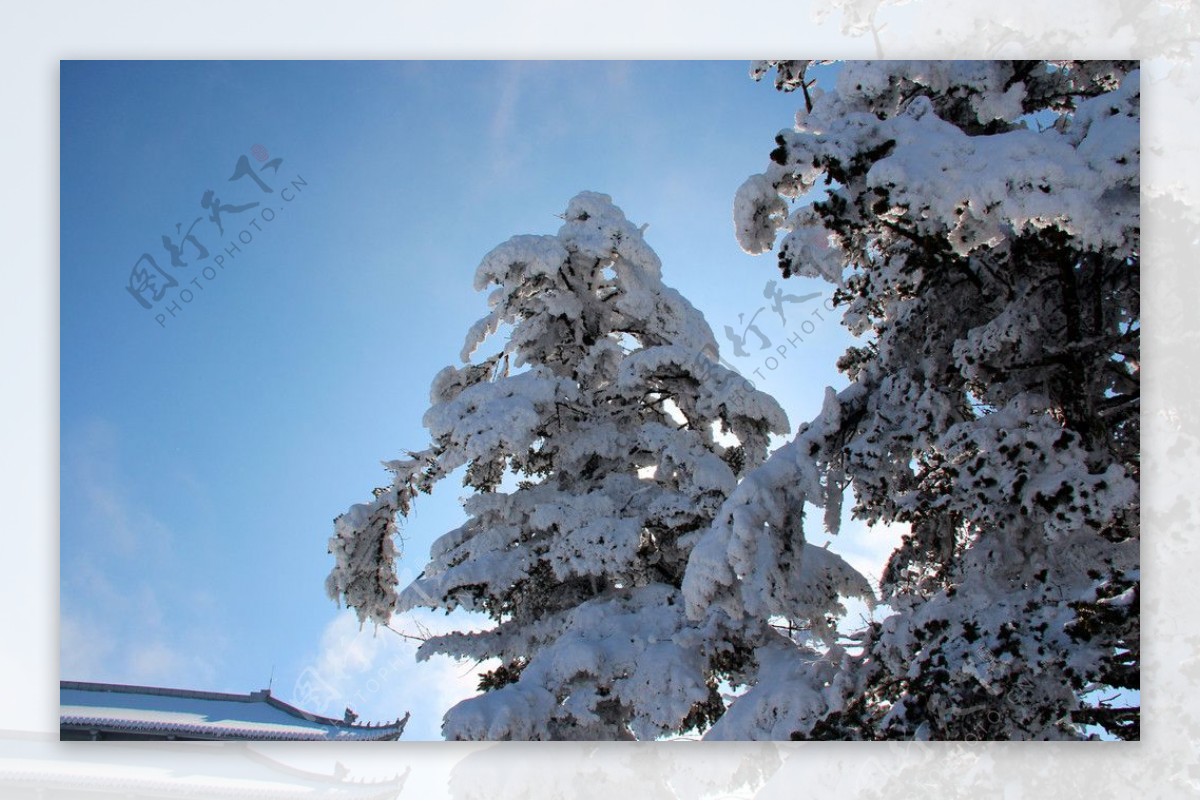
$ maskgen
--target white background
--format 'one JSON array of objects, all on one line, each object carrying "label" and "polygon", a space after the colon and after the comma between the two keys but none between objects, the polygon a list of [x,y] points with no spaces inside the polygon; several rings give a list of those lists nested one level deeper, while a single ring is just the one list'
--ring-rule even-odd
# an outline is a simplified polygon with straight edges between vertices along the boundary
[{"label": "white background", "polygon": [[[43,787],[68,796],[110,788],[119,794],[201,796],[229,792],[330,787],[354,795],[350,781],[384,779],[403,797],[655,797],[994,796],[1126,797],[1200,794],[1200,637],[1195,605],[1200,437],[1193,368],[1200,338],[1195,252],[1200,222],[1200,161],[1194,132],[1200,129],[1200,85],[1193,57],[1200,17],[1192,3],[1131,0],[959,2],[950,7],[921,0],[895,5],[869,0],[756,4],[651,0],[414,3],[408,2],[147,2],[50,2],[6,7],[0,39],[4,164],[0,206],[0,338],[4,379],[0,402],[0,496],[4,517],[0,609],[5,610],[0,662],[0,786],[8,796]],[[1143,742],[1133,744],[801,744],[479,745],[395,743],[360,746],[221,744],[184,748],[57,743],[58,619],[58,60],[88,58],[666,58],[875,57],[898,58],[1122,57],[1143,59],[1143,201],[1147,256],[1144,271],[1145,390]]]}]

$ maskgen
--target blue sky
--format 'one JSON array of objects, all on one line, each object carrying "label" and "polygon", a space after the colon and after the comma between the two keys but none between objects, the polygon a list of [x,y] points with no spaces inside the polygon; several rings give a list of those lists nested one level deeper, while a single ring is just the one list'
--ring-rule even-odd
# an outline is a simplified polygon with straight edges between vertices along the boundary
[{"label": "blue sky", "polygon": [[[847,341],[836,325],[813,317],[820,300],[783,304],[786,324],[763,294],[777,276],[773,256],[747,257],[734,242],[730,207],[739,182],[765,166],[775,132],[790,124],[798,99],[750,82],[746,62],[61,62],[61,678],[249,692],[272,682],[276,696],[339,716],[345,702],[372,721],[413,711],[409,737],[436,738],[444,706],[473,687],[470,665],[410,663],[411,644],[388,631],[363,630],[324,595],[332,519],[387,479],[378,462],[427,444],[421,421],[432,375],[457,359],[467,328],[486,311],[485,296],[472,291],[473,270],[486,252],[514,234],[554,232],[569,198],[584,188],[608,193],[640,225],[664,262],[664,278],[705,313],[730,363],[780,399],[795,424],[817,413],[825,384],[842,385],[831,364]],[[422,500],[405,531],[404,576],[419,573],[431,541],[460,521],[458,486],[445,481],[438,496]],[[157,275],[144,253],[175,283],[145,309],[127,288],[135,267]],[[723,326],[742,332],[753,315],[764,341],[750,334],[745,357],[735,356]],[[794,279],[779,287],[789,294],[829,293],[818,283]],[[433,614],[396,624],[411,632],[446,624]],[[209,189],[217,196],[223,233],[201,203]],[[165,233],[181,248],[177,267],[161,243]],[[807,318],[803,342],[776,352]],[[230,181],[242,160],[269,192],[245,173]]]}]

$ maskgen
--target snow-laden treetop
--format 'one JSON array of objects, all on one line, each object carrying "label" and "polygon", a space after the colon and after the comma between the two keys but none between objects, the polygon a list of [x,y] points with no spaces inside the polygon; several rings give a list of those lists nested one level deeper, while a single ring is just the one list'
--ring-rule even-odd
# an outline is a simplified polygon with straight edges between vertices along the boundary
[{"label": "snow-laden treetop", "polygon": [[[586,191],[571,199],[556,236],[515,236],[486,255],[476,271],[475,287],[489,292],[489,313],[470,329],[461,355],[464,365],[447,367],[434,378],[425,423],[433,442],[428,449],[385,464],[396,478],[369,503],[357,505],[337,519],[330,547],[338,562],[326,583],[330,594],[356,608],[360,617],[386,623],[394,612],[421,606],[486,612],[496,624],[485,632],[457,632],[430,639],[418,653],[501,660],[503,666],[482,676],[483,695],[449,711],[444,729],[448,738],[650,738],[696,726],[720,713],[717,664],[732,643],[709,645],[686,617],[680,588],[691,547],[744,473],[765,460],[770,434],[787,432],[788,420],[774,400],[719,363],[716,339],[698,310],[662,281],[661,264],[637,227],[604,195]],[[407,515],[415,495],[463,465],[473,494],[463,503],[469,521],[435,541],[421,578],[397,594],[394,561],[397,518]],[[499,349],[480,359],[476,352],[494,340]]]}]

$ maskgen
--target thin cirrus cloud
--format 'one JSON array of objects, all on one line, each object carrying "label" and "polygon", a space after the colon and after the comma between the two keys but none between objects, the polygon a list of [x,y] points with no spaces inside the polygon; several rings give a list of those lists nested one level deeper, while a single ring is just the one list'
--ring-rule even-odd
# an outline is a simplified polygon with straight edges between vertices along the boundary
[{"label": "thin cirrus cloud", "polygon": [[[62,467],[64,512],[70,514],[74,507],[87,522],[87,537],[121,555],[145,554],[148,548],[170,547],[171,532],[165,524],[136,501],[136,490],[123,482],[119,453],[119,434],[116,426],[104,420],[92,419],[83,425],[78,433],[69,439],[70,445],[64,449]],[[64,548],[64,556],[70,556],[69,551]]]},{"label": "thin cirrus cloud", "polygon": [[[491,79],[491,108],[487,120],[488,142],[486,168],[490,178],[495,181],[514,177],[536,157],[539,146],[561,142],[580,129],[595,129],[610,126],[628,112],[632,66],[629,62],[612,62],[603,64],[566,62],[510,62],[502,65]],[[562,91],[573,84],[587,85],[587,92]],[[557,102],[547,103],[546,98],[558,98]]]},{"label": "thin cirrus cloud", "polygon": [[203,588],[191,587],[175,596],[163,579],[184,569],[174,551],[176,534],[147,507],[121,461],[121,437],[116,425],[94,418],[64,440],[71,443],[63,452],[63,515],[60,581],[60,675],[62,679],[208,688],[219,676],[226,639],[215,624],[214,599]]}]

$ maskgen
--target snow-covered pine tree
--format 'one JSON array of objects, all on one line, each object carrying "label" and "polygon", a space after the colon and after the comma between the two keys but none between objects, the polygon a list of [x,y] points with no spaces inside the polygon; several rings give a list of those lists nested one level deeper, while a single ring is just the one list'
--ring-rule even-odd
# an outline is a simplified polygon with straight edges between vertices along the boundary
[{"label": "snow-covered pine tree", "polygon": [[[759,62],[755,78],[775,69],[777,87],[804,95],[794,130],[780,132],[766,172],[749,178],[735,196],[736,233],[745,250],[759,254],[776,246],[782,275],[820,277],[834,284],[846,327],[864,340],[838,362],[852,383],[763,466],[746,477],[694,551],[684,588],[690,614],[698,620],[740,617],[746,640],[759,636],[753,684],[710,733],[714,737],[1029,739],[1081,737],[1099,726],[1118,738],[1138,737],[1139,621],[1139,88],[1135,62],[855,62],[843,65],[830,92],[812,85],[809,62]],[[859,647],[814,653],[805,643],[784,642],[761,624],[772,614],[811,628],[810,596],[829,588],[767,586],[744,568],[747,554],[793,551],[802,543],[801,502],[826,506],[826,526],[836,531],[845,486],[855,493],[854,515],[868,523],[904,523],[912,528],[881,574],[883,598],[893,612],[859,633]]]},{"label": "snow-covered pine tree", "polygon": [[[385,624],[395,611],[425,606],[486,612],[496,624],[488,631],[432,637],[417,652],[480,660],[499,658],[501,666],[481,676],[483,694],[454,706],[443,720],[447,739],[643,739],[705,726],[725,710],[717,685],[738,663],[738,641],[719,632],[720,620],[695,626],[686,618],[680,587],[690,550],[744,472],[764,462],[770,434],[787,432],[787,419],[775,401],[718,363],[717,343],[699,311],[661,281],[660,261],[635,228],[604,194],[582,193],[571,201],[557,236],[516,236],[487,254],[476,272],[476,289],[492,287],[489,314],[471,329],[458,367],[447,367],[435,378],[425,424],[432,436],[431,448],[388,464],[395,482],[337,519],[330,547],[338,560],[326,587],[366,618]],[[436,541],[423,576],[397,595],[394,561],[397,518],[407,514],[415,496],[463,465],[473,495],[463,504],[469,521]],[[476,348],[502,330],[500,351],[472,362]]]}]

